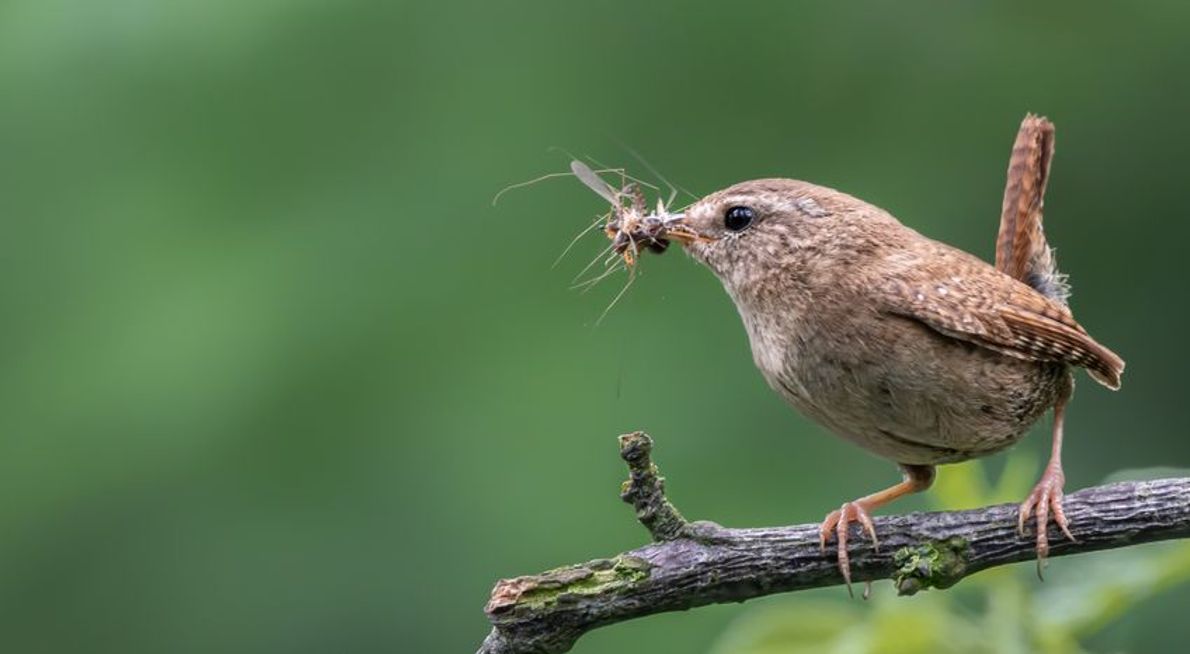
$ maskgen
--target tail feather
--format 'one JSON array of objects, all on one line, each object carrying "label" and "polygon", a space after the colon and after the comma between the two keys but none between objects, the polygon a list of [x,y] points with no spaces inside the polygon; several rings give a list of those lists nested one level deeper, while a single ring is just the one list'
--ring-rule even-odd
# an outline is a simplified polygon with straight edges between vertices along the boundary
[{"label": "tail feather", "polygon": [[[1066,306],[1071,292],[1066,276],[1059,272],[1054,254],[1046,240],[1042,224],[1044,197],[1054,150],[1054,124],[1044,117],[1028,114],[1021,123],[1013,148],[1008,171],[996,248],[995,267],[1002,272],[1025,283],[1053,301]],[[1025,321],[1030,323],[1025,330],[1033,336],[1031,343],[1037,341],[1035,332],[1043,332],[1043,342],[1059,349],[1068,348],[1063,360],[1084,367],[1095,380],[1112,389],[1118,389],[1125,364],[1118,355],[1095,341],[1074,322],[1075,331],[1065,331],[1037,321]]]},{"label": "tail feather", "polygon": [[1046,118],[1028,114],[1022,122],[1014,145],[1009,165],[996,250],[995,266],[999,270],[1029,285],[1048,297],[1065,304],[1069,295],[1069,286],[1065,276],[1058,271],[1055,257],[1045,238],[1042,222],[1044,197],[1054,150],[1054,125]]}]

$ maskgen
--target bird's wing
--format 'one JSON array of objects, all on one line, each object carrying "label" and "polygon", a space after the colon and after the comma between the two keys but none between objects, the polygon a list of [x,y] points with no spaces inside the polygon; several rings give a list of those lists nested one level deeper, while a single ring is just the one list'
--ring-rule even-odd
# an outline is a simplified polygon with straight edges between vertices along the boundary
[{"label": "bird's wing", "polygon": [[946,256],[932,266],[913,266],[911,274],[894,275],[883,278],[886,312],[916,320],[945,335],[1025,360],[1062,362],[1086,368],[1096,380],[1112,389],[1118,388],[1124,363],[1117,355],[1095,341],[1074,319],[1066,306],[1041,294],[1025,284],[1009,280],[982,262],[946,247]]},{"label": "bird's wing", "polygon": [[1058,272],[1055,259],[1044,234],[1042,223],[1044,197],[1054,150],[1055,131],[1053,123],[1046,118],[1028,114],[1021,123],[1010,158],[996,249],[995,266],[997,270],[1032,287],[1049,298],[1065,304],[1069,289],[1064,276]]}]

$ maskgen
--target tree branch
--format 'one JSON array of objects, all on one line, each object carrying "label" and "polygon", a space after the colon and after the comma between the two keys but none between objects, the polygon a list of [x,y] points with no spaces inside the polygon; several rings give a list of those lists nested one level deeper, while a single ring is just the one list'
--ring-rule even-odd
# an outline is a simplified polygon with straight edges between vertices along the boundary
[{"label": "tree branch", "polygon": [[[485,610],[494,627],[478,654],[551,654],[568,651],[579,637],[593,628],[662,612],[682,610],[713,603],[737,602],[766,595],[844,583],[832,552],[820,550],[817,524],[769,528],[731,529],[707,522],[687,522],[664,496],[664,481],[650,457],[653,442],[642,431],[620,436],[620,451],[631,472],[620,493],[655,539],[653,543],[612,557],[497,582]],[[1017,505],[1007,504],[962,511],[923,513],[875,518],[881,546],[877,553],[867,540],[855,540],[851,546],[853,579],[864,581],[892,578],[899,594],[910,594],[929,588],[945,588],[982,569],[1035,558],[1034,538],[1017,534]],[[1070,542],[1051,524],[1052,557],[1190,536],[1190,478],[1108,484],[1066,495],[1064,506],[1077,542]]]}]

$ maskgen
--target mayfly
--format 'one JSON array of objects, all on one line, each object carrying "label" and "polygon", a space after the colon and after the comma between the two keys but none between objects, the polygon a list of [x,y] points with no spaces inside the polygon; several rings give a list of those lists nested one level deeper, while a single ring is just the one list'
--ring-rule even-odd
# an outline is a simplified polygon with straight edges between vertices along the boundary
[{"label": "mayfly", "polygon": [[642,250],[646,249],[659,254],[665,252],[670,242],[666,236],[669,229],[683,217],[681,213],[673,214],[668,211],[667,203],[659,199],[654,212],[648,212],[644,195],[637,183],[626,183],[619,189],[614,188],[595,173],[589,166],[575,159],[571,164],[571,171],[583,184],[610,203],[612,207],[603,230],[612,242],[611,249],[624,260],[625,265],[632,268]]}]

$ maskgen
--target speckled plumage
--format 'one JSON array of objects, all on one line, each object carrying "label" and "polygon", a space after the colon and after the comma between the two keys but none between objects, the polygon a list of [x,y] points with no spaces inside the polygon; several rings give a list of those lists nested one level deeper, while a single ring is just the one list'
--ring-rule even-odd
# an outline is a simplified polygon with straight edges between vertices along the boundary
[{"label": "speckled plumage", "polygon": [[1062,510],[1061,449],[1065,408],[1073,392],[1072,367],[1083,367],[1102,385],[1118,389],[1125,362],[1090,336],[1074,319],[1066,303],[1069,290],[1042,229],[1042,203],[1053,152],[1053,124],[1030,114],[1023,120],[1014,146],[1003,203],[995,266],[909,229],[882,209],[832,189],[790,179],[761,179],[740,183],[708,196],[663,222],[667,237],[678,239],[692,256],[715,273],[733,299],[749,336],[755,362],[768,384],[797,409],[841,437],[902,465],[904,481],[843,505],[826,517],[821,528],[822,544],[836,536],[840,569],[849,581],[848,524],[858,521],[873,539],[877,538],[869,510],[931,486],[935,465],[981,457],[1014,444],[1049,408],[1054,410],[1052,455],[1036,487],[1020,507],[1018,528],[1024,533],[1026,520],[1036,514],[1039,566],[1048,551],[1047,523],[1050,515],[1069,538],[1068,522]]},{"label": "speckled plumage", "polygon": [[[837,191],[796,180],[764,179],[738,184],[703,199],[686,210],[686,222],[699,233],[714,235],[713,241],[689,243],[688,252],[716,273],[735,302],[748,332],[756,364],[769,384],[791,404],[838,435],[888,459],[907,464],[950,463],[994,452],[1015,443],[1058,398],[1070,364],[1087,367],[1103,382],[1116,387],[1122,362],[1085,333],[1064,305],[970,255],[910,230],[881,209]],[[749,206],[759,214],[755,224],[741,232],[727,232],[721,225],[723,211],[732,206]]]}]

